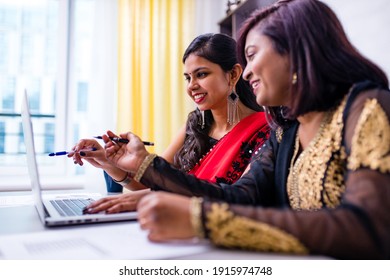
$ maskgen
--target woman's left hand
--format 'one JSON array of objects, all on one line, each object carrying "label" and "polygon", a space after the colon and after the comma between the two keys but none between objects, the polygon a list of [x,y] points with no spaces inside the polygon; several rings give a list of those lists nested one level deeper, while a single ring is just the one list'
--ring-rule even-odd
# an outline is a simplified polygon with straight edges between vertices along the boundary
[{"label": "woman's left hand", "polygon": [[141,199],[137,207],[138,215],[138,220],[142,229],[149,231],[148,238],[152,241],[164,241],[174,239],[187,239],[196,236],[191,223],[190,208],[190,198],[175,194],[163,192],[154,192],[148,195],[147,195]]},{"label": "woman's left hand", "polygon": [[140,190],[118,195],[110,196],[105,197],[93,202],[85,208],[86,213],[91,214],[98,213],[104,211],[109,214],[130,211],[136,211],[136,206],[139,200],[144,196],[151,192],[149,188],[144,190]]}]

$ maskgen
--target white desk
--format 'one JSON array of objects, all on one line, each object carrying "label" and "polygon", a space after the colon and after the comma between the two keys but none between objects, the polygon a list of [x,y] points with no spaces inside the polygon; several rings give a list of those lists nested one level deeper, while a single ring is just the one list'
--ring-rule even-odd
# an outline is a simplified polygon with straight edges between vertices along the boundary
[{"label": "white desk", "polygon": [[[31,255],[32,259],[48,258],[53,259],[150,259],[256,259],[325,259],[321,257],[311,256],[310,257],[250,252],[235,250],[218,249],[206,242],[200,242],[195,244],[190,242],[174,244],[160,243],[153,243],[147,240],[145,232],[141,230],[137,222],[118,222],[110,223],[67,226],[52,228],[47,228],[43,226],[33,205],[11,207],[0,207],[0,259],[8,259],[9,255],[4,252],[7,246],[13,246],[11,259],[19,259],[15,248],[28,244],[36,246],[41,245],[45,242],[57,245],[65,240],[71,244],[62,252],[45,252],[40,255]],[[0,196],[21,195],[29,194],[29,192],[2,192]],[[73,243],[77,245],[74,251],[70,250]],[[26,259],[21,252],[20,257]]]}]

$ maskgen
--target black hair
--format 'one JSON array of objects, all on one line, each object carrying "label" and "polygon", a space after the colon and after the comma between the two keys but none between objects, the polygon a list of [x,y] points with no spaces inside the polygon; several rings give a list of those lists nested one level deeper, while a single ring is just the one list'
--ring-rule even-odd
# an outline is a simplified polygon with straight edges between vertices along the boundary
[{"label": "black hair", "polygon": [[245,66],[245,41],[250,30],[255,30],[261,34],[267,36],[273,43],[275,51],[282,55],[289,55],[291,67],[291,78],[296,73],[297,81],[291,88],[290,104],[285,108],[273,107],[264,107],[271,126],[274,124],[283,126],[285,122],[284,115],[291,120],[310,111],[325,111],[337,106],[353,84],[367,80],[371,81],[382,87],[388,88],[388,80],[385,73],[376,65],[360,54],[356,48],[349,41],[340,22],[335,14],[326,4],[316,0],[281,0],[270,6],[256,11],[246,20],[241,28],[238,43],[238,50],[241,63]]},{"label": "black hair", "polygon": [[[181,149],[177,152],[174,158],[174,165],[182,170],[187,171],[193,168],[203,155],[208,151],[210,138],[209,137],[210,128],[214,121],[211,111],[209,110],[204,111],[205,124],[202,129],[201,112],[197,109],[189,113],[186,125],[186,137],[185,142]],[[184,53],[182,61],[184,63],[191,54],[201,57],[213,63],[217,64],[226,72],[231,71],[238,62],[236,47],[236,41],[228,35],[217,33],[208,33],[196,37],[190,44]],[[248,83],[240,76],[236,86],[236,91],[241,102],[246,106],[255,111],[262,111],[262,109],[256,102],[254,94],[252,93]]]}]

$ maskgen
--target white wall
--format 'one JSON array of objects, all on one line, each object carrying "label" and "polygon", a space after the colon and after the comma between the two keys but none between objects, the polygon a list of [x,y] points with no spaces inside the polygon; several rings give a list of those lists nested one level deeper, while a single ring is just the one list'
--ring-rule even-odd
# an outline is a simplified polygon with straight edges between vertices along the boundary
[{"label": "white wall", "polygon": [[[379,65],[387,74],[390,80],[390,7],[389,0],[323,0],[323,2],[329,5],[335,12],[341,21],[350,40],[361,53],[371,60]],[[208,32],[219,32],[218,22],[225,17],[226,6],[227,0],[197,0],[195,29],[196,28],[197,35]]]},{"label": "white wall", "polygon": [[206,33],[215,33],[220,32],[218,22],[222,20],[226,16],[227,2],[229,0],[196,0],[195,17],[195,26],[196,36]]},{"label": "white wall", "polygon": [[341,21],[348,36],[351,41],[360,52],[368,58],[379,65],[386,73],[390,80],[390,5],[388,0],[373,0],[369,1],[365,0],[323,0],[323,2],[329,5],[335,12]]}]

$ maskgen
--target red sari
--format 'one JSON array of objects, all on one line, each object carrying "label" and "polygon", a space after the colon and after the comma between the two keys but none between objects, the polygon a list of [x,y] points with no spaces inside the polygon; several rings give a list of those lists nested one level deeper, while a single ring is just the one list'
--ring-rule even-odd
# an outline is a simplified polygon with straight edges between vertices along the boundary
[{"label": "red sari", "polygon": [[232,184],[241,177],[252,158],[267,139],[269,135],[269,129],[264,112],[257,112],[241,120],[233,129],[217,142],[210,150],[188,173],[193,174],[198,178],[207,180],[212,182]]}]

